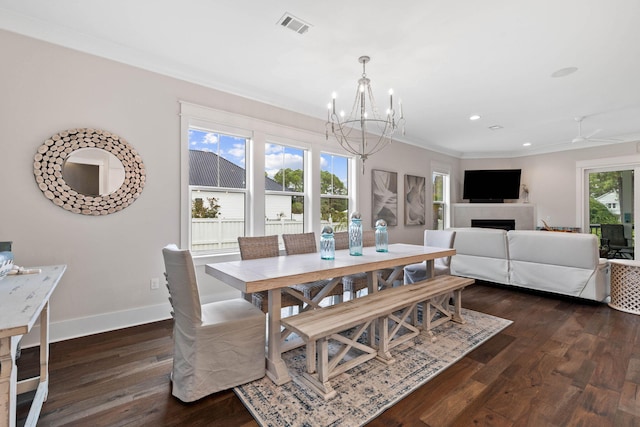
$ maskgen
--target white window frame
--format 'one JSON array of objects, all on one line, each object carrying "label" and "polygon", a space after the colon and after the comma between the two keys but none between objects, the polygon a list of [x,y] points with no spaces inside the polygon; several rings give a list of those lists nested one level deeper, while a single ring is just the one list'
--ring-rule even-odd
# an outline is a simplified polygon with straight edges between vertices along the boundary
[{"label": "white window frame", "polygon": [[[267,144],[272,144],[290,148],[298,149],[303,152],[303,188],[304,188],[303,192],[284,191],[275,191],[267,190],[263,185],[264,199],[268,195],[299,196],[303,197],[304,210],[303,215],[303,230],[308,230],[307,207],[311,199],[309,189],[309,180],[307,176],[310,168],[310,148],[299,141],[293,141],[280,137],[268,137],[266,143]],[[264,166],[262,170],[264,173]]]},{"label": "white window frame", "polygon": [[[264,179],[265,159],[265,142],[270,141],[302,148],[308,152],[305,168],[305,189],[306,197],[304,210],[305,222],[305,231],[313,231],[319,234],[321,228],[320,213],[320,153],[324,152],[344,156],[344,152],[336,152],[332,149],[337,145],[327,141],[323,128],[322,133],[293,127],[195,104],[180,100],[180,181],[181,185],[180,212],[180,247],[188,247],[190,232],[189,155],[189,128],[193,127],[216,130],[221,133],[228,133],[233,135],[246,136],[250,138],[246,160],[247,180],[247,195],[245,207],[245,236],[264,236],[265,198],[265,183]],[[193,257],[196,265],[239,259],[239,252],[232,253],[199,255]],[[349,210],[358,210],[356,195],[360,178],[355,172],[355,161],[349,162],[350,196]]]},{"label": "white window frame", "polygon": [[430,214],[431,224],[434,224],[433,211],[433,206],[434,202],[433,197],[433,178],[434,174],[439,174],[444,176],[443,183],[443,200],[442,204],[444,205],[444,219],[443,230],[451,227],[451,167],[450,165],[434,162],[431,163],[431,173],[430,178],[431,184],[429,187],[430,194],[429,198],[430,202]]},{"label": "white window frame", "polygon": [[[347,221],[351,212],[359,211],[356,195],[357,193],[357,187],[359,182],[358,177],[355,157],[344,152],[340,153],[325,149],[321,149],[319,155],[325,154],[345,158],[347,159],[347,195],[338,195],[322,194],[319,187],[320,199],[320,203],[318,206],[318,215],[322,216],[320,212],[322,206],[321,201],[323,198],[340,199],[346,199],[348,209]],[[321,170],[322,170],[319,163],[318,165],[317,174],[320,181]]]}]

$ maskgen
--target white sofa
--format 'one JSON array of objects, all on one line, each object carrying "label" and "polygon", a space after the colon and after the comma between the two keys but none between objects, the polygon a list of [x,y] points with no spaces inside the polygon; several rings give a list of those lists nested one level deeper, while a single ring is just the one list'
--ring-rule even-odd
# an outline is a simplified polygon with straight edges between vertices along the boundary
[{"label": "white sofa", "polygon": [[456,232],[454,246],[456,254],[451,261],[451,274],[508,285],[549,292],[597,301],[605,301],[609,295],[608,261],[599,257],[598,238],[590,234],[519,230],[510,231],[479,228],[453,228]]}]

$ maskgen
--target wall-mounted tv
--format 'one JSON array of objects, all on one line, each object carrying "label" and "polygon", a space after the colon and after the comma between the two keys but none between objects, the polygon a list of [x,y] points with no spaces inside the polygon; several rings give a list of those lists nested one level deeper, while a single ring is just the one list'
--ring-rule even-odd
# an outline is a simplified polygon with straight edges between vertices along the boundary
[{"label": "wall-mounted tv", "polygon": [[505,199],[518,199],[520,192],[521,169],[501,169],[499,170],[465,170],[464,176],[463,199],[468,199],[472,203],[503,203]]}]

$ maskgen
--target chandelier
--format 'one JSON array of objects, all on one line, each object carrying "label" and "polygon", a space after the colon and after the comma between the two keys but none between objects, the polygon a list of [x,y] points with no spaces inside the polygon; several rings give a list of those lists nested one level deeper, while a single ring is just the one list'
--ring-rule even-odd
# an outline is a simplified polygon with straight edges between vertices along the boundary
[{"label": "chandelier", "polygon": [[403,136],[405,123],[401,102],[399,102],[399,116],[397,120],[393,102],[393,90],[389,90],[389,106],[384,115],[380,113],[376,106],[370,81],[366,74],[365,67],[370,60],[370,56],[361,56],[358,60],[362,65],[363,72],[361,77],[358,81],[358,86],[352,109],[349,115],[345,117],[344,111],[336,113],[336,95],[334,91],[332,101],[328,106],[326,129],[326,138],[329,139],[329,132],[333,135],[344,150],[359,157],[362,161],[362,170],[364,174],[364,164],[368,157],[378,152],[393,142],[393,135],[397,128],[401,126]]}]

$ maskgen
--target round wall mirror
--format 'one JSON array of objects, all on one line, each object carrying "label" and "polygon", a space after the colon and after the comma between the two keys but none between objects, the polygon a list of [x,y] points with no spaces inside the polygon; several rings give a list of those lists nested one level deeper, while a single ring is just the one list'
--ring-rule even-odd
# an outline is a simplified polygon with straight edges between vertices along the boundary
[{"label": "round wall mirror", "polygon": [[121,210],[133,203],[140,195],[145,184],[146,174],[143,162],[139,155],[124,139],[105,131],[85,128],[67,130],[59,133],[46,140],[38,149],[34,159],[34,174],[39,187],[46,197],[55,204],[71,212],[94,216],[110,214]]}]

